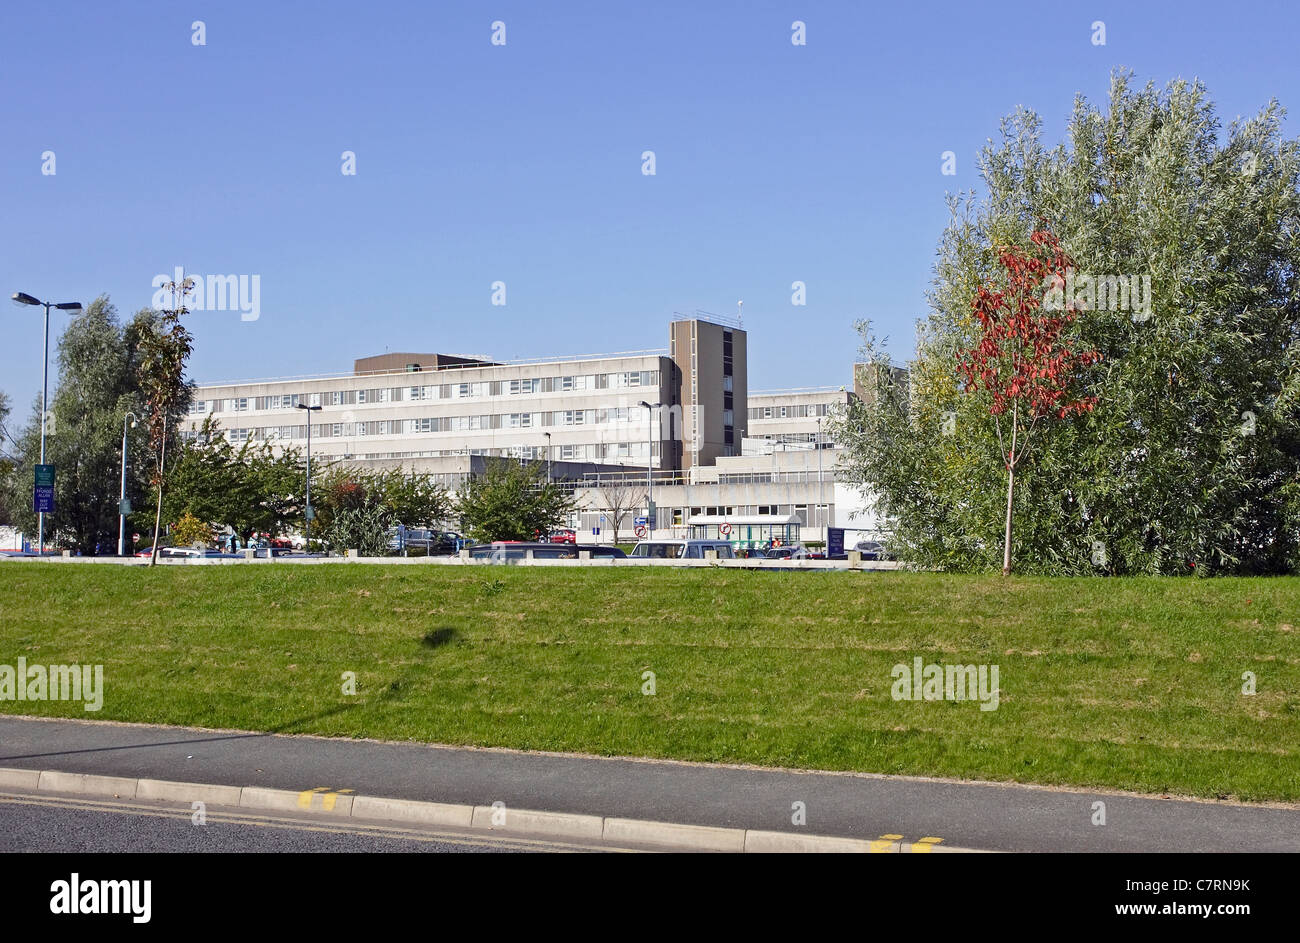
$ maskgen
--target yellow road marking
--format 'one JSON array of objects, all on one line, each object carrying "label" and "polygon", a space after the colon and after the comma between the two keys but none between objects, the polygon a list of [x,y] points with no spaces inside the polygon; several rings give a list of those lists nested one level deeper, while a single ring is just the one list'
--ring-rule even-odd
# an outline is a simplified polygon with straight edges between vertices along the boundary
[{"label": "yellow road marking", "polygon": [[893,842],[901,840],[903,836],[894,834],[881,835],[880,839],[871,841],[869,851],[871,853],[886,853],[891,851],[891,846]]},{"label": "yellow road marking", "polygon": [[320,792],[327,792],[330,787],[316,787],[313,789],[300,792],[298,800],[298,807],[305,809],[310,809],[313,794]]},{"label": "yellow road marking", "polygon": [[912,853],[929,853],[934,845],[941,843],[944,839],[937,837],[923,837],[911,845]]}]

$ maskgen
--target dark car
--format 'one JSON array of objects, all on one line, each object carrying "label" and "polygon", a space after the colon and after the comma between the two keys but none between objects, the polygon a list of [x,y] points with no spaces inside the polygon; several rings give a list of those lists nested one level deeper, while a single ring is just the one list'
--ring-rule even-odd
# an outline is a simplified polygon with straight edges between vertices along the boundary
[{"label": "dark car", "polygon": [[515,562],[526,558],[531,551],[533,559],[563,559],[578,560],[582,551],[590,552],[591,559],[608,558],[620,559],[626,557],[625,552],[616,547],[599,545],[587,546],[559,543],[498,541],[491,544],[480,545],[470,548],[469,552],[471,559],[486,559],[495,562]]},{"label": "dark car", "polygon": [[878,541],[870,540],[862,540],[855,545],[854,549],[861,553],[861,559],[865,561],[880,561],[889,559],[886,549],[883,544]]}]

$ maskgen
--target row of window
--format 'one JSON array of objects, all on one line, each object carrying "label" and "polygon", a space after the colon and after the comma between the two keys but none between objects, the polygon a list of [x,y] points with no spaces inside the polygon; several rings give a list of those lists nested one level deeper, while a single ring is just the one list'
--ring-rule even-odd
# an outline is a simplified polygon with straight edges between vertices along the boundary
[{"label": "row of window", "polygon": [[750,419],[769,419],[802,418],[825,416],[829,414],[830,404],[820,403],[822,404],[805,404],[790,406],[773,406],[749,407],[748,414]]},{"label": "row of window", "polygon": [[609,389],[651,387],[659,385],[660,373],[656,370],[506,380],[358,389],[304,394],[288,394],[193,401],[190,408],[192,415],[210,412],[240,412],[252,410],[294,409],[300,404],[325,407],[383,403],[447,400],[495,396]]},{"label": "row of window", "polygon": [[[765,514],[796,517],[802,525],[823,526],[830,520],[831,505],[796,504],[791,505],[727,506],[678,508],[656,507],[658,526],[684,526],[691,519],[703,515],[732,517]],[[599,525],[599,511],[594,510],[580,512],[581,527],[611,526],[608,518],[604,525]]]},{"label": "row of window", "polygon": [[[644,441],[624,442],[558,444],[551,447],[550,458],[564,461],[617,462],[629,459],[646,461],[648,444]],[[543,446],[510,446],[503,448],[481,448],[437,449],[364,456],[404,458],[477,455],[496,455],[530,459],[547,457],[547,448]],[[305,426],[295,427],[243,427],[226,430],[227,438],[234,444],[266,440],[305,439]],[[375,428],[387,423],[358,423],[354,424],[335,424],[350,429],[346,437],[364,437],[385,434]],[[652,454],[659,455],[657,443]],[[334,434],[326,433],[323,437],[332,438]]]},{"label": "row of window", "polygon": [[[604,425],[614,423],[638,424],[646,411],[639,407],[612,407],[614,408],[526,413],[516,413],[409,418],[346,422],[313,422],[313,434],[320,437],[392,436],[447,432],[468,432],[501,429],[523,429],[551,427]],[[307,428],[305,424],[263,428],[264,437],[306,439]],[[677,433],[670,417],[670,428],[663,430],[670,438]]]}]

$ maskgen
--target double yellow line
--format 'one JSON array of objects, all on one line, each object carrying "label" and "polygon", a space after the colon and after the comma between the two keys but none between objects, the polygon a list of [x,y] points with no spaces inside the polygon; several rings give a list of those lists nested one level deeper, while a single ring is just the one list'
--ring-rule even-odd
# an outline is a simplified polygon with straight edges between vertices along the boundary
[{"label": "double yellow line", "polygon": [[298,806],[303,809],[311,809],[314,795],[321,794],[321,808],[325,811],[333,811],[339,795],[353,793],[352,789],[333,790],[329,787],[316,787],[312,789],[300,792],[298,799]]}]

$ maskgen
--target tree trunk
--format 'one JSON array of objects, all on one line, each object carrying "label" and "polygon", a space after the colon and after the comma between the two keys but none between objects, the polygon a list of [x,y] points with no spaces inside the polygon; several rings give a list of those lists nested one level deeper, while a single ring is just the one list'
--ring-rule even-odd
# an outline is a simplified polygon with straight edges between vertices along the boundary
[{"label": "tree trunk", "polygon": [[1011,448],[1007,455],[1008,486],[1004,549],[1003,576],[1009,575],[1011,571],[1012,510],[1014,482],[1014,470],[1017,459],[1016,451],[1018,432],[1018,403],[1013,406]]},{"label": "tree trunk", "polygon": [[1008,485],[1004,549],[1003,576],[1008,575],[1011,571],[1012,510],[1012,501],[1014,482],[1014,471],[1008,468]]},{"label": "tree trunk", "polygon": [[150,566],[156,566],[157,553],[160,530],[164,481],[163,474],[165,463],[166,431],[166,419],[164,415],[162,440],[160,446],[158,488],[156,515]]}]

